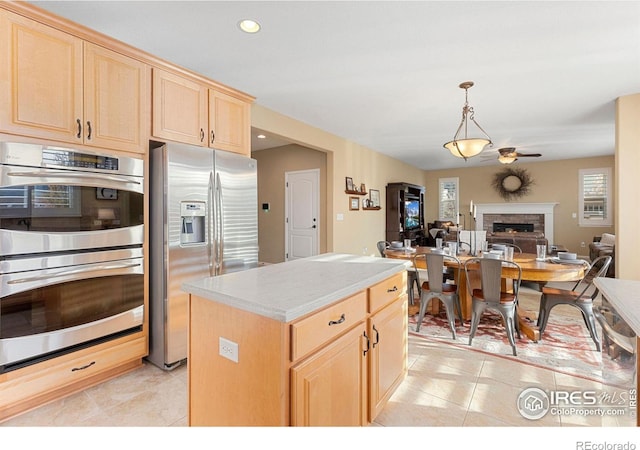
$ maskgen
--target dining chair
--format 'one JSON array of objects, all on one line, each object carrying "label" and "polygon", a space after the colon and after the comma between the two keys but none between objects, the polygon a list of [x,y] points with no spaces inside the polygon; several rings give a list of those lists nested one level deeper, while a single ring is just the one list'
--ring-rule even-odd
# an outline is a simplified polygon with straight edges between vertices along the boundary
[{"label": "dining chair", "polygon": [[[471,345],[479,324],[482,314],[488,309],[498,312],[503,318],[509,342],[512,348],[513,355],[517,356],[515,337],[519,332],[517,316],[517,309],[518,293],[522,277],[522,269],[518,263],[502,259],[478,258],[470,258],[464,264],[468,292],[472,295],[472,313],[469,345]],[[513,281],[513,292],[507,292],[502,289],[502,268],[510,268],[515,269],[517,276],[510,275]],[[480,287],[472,287],[475,283],[471,280],[479,280]]]},{"label": "dining chair", "polygon": [[575,283],[571,289],[560,289],[546,286],[542,288],[542,292],[537,323],[541,339],[544,331],[546,327],[551,310],[556,306],[561,304],[570,305],[577,308],[581,311],[585,324],[596,347],[597,351],[601,351],[601,342],[596,329],[596,321],[593,309],[593,302],[596,298],[599,292],[597,288],[593,283],[594,279],[604,275],[607,271],[612,259],[608,254],[597,258],[591,264],[584,262],[589,266],[583,278]]},{"label": "dining chair", "polygon": [[381,257],[386,257],[386,255],[384,252],[390,245],[391,244],[387,241],[378,241],[376,245]]},{"label": "dining chair", "polygon": [[[451,329],[453,339],[456,339],[455,321],[456,315],[462,324],[463,323],[462,312],[459,296],[459,284],[461,264],[459,259],[454,256],[444,254],[428,253],[421,253],[414,256],[413,261],[413,265],[421,287],[420,300],[420,307],[419,314],[416,325],[416,332],[419,332],[429,302],[434,299],[439,299],[444,305],[449,325]],[[445,269],[445,261],[449,262],[448,268],[454,268],[455,279],[453,283],[449,283],[445,281]],[[426,263],[426,271],[428,279],[424,281],[424,275],[425,269],[421,268]],[[422,260],[424,264],[420,263]]]}]

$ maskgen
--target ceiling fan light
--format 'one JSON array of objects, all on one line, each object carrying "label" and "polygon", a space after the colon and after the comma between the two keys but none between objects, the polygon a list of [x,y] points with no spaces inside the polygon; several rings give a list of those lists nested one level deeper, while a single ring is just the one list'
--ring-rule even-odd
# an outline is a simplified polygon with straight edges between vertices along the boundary
[{"label": "ceiling fan light", "polygon": [[514,162],[517,158],[512,156],[506,156],[500,155],[498,158],[499,162],[503,164],[510,164]]},{"label": "ceiling fan light", "polygon": [[448,142],[444,145],[451,153],[454,156],[466,159],[477,155],[482,152],[487,145],[491,144],[490,140],[482,138],[469,138],[467,139],[461,139]]}]

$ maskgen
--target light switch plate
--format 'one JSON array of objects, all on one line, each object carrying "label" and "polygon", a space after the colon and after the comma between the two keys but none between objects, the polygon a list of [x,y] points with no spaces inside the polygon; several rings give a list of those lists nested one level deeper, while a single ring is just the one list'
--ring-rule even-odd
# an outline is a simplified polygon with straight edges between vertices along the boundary
[{"label": "light switch plate", "polygon": [[238,363],[239,349],[238,344],[222,337],[219,337],[219,354],[224,357],[234,362]]}]

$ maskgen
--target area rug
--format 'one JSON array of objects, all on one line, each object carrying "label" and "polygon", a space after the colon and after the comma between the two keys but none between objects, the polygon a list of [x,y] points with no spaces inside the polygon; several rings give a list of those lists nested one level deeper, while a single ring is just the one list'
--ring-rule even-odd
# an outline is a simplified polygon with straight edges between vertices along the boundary
[{"label": "area rug", "polygon": [[[477,351],[570,375],[598,382],[604,382],[602,371],[602,354],[597,350],[585,326],[579,311],[569,306],[558,306],[552,311],[542,339],[536,343],[524,335],[516,341],[517,357],[513,355],[500,315],[487,309],[482,317],[471,346],[469,346],[470,320],[461,325],[456,320],[456,340],[453,339],[444,311],[434,315],[426,314],[419,332],[415,332],[418,306],[414,305],[409,312],[409,333],[414,336],[471,351]],[[532,290],[521,295],[521,302],[529,305],[536,304],[541,293]],[[537,311],[529,319],[536,323]]]}]

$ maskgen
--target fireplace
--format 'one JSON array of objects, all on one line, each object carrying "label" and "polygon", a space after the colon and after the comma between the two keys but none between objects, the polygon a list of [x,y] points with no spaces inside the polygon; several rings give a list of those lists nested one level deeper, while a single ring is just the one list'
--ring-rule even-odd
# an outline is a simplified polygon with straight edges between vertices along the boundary
[{"label": "fireplace", "polygon": [[533,224],[535,232],[542,231],[550,244],[554,243],[554,209],[557,203],[489,203],[487,204],[475,204],[476,210],[476,215],[475,226],[472,225],[473,229],[480,230],[493,231],[493,222],[504,223],[510,227],[514,224]]},{"label": "fireplace", "polygon": [[493,232],[534,232],[534,223],[512,223],[494,222],[492,228]]}]

